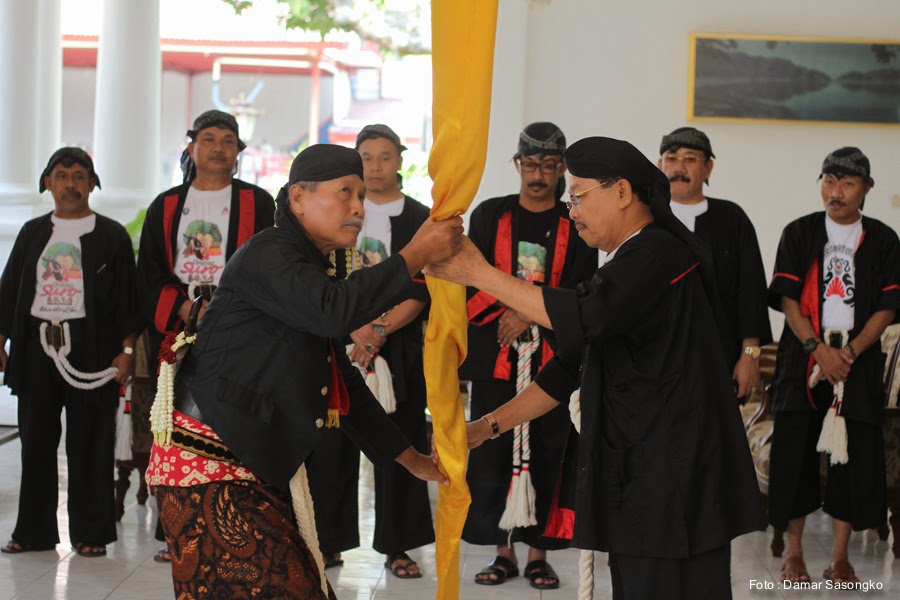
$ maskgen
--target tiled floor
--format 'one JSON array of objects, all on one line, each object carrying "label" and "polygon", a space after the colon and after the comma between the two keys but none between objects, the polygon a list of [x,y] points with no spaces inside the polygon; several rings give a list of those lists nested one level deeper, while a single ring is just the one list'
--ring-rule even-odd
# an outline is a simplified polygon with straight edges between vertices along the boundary
[{"label": "tiled floor", "polygon": [[[119,530],[119,541],[108,547],[109,555],[102,559],[87,559],[76,556],[66,543],[59,544],[55,551],[17,555],[0,554],[0,599],[33,600],[76,599],[144,600],[173,598],[168,567],[153,562],[152,556],[159,544],[152,538],[156,510],[134,504],[134,484],[127,502],[127,509]],[[767,535],[761,533],[744,536],[733,544],[733,589],[735,599],[880,598],[900,598],[900,561],[894,560],[887,542],[879,542],[873,531],[854,535],[851,541],[851,558],[861,579],[881,583],[884,589],[867,592],[807,591],[781,590],[776,582],[772,590],[751,590],[751,580],[773,583],[782,560],[770,557]],[[434,598],[436,587],[433,545],[411,552],[427,574],[421,580],[401,581],[385,573],[382,557],[370,549],[358,549],[345,554],[346,566],[328,572],[340,600],[420,600]],[[529,587],[522,577],[496,587],[476,586],[472,581],[476,572],[491,559],[491,548],[463,545],[461,549],[461,599],[519,600],[577,598],[578,550],[551,552],[550,560],[562,578],[562,589],[542,593]],[[20,469],[18,439],[0,446],[0,543],[5,543],[15,523]],[[808,565],[815,582],[822,582],[820,575],[827,563],[830,541],[828,521],[819,513],[809,519],[806,549]],[[372,508],[373,501],[371,467],[362,473],[360,489],[362,540],[371,541],[373,525]],[[596,582],[594,598],[598,600],[612,598],[604,554],[596,555]],[[65,459],[61,455],[59,520],[62,539],[66,539]]]}]

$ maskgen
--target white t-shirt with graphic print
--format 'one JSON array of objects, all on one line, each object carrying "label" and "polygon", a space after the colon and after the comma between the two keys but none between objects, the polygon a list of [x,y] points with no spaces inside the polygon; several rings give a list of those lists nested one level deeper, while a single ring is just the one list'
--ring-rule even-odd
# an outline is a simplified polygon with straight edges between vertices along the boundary
[{"label": "white t-shirt with graphic print", "polygon": [[392,239],[390,218],[398,216],[402,213],[405,199],[402,197],[397,200],[382,204],[377,204],[366,198],[364,202],[365,215],[363,225],[359,235],[357,245],[362,262],[362,266],[369,267],[389,259]]},{"label": "white t-shirt with graphic print", "polygon": [[179,224],[175,273],[186,285],[195,281],[199,283],[218,285],[226,260],[225,254],[228,241],[232,190],[230,185],[220,190],[206,191],[189,188]]},{"label": "white t-shirt with graphic print", "polygon": [[826,215],[826,228],[828,239],[824,249],[823,276],[824,289],[823,294],[822,329],[852,330],[854,326],[854,314],[856,286],[854,257],[863,232],[861,219],[854,223],[846,225],[838,224]]},{"label": "white t-shirt with graphic print", "polygon": [[82,318],[86,316],[84,305],[84,286],[80,237],[94,230],[96,222],[96,214],[77,219],[63,219],[51,214],[53,230],[50,238],[36,265],[37,275],[35,294],[31,310],[32,316],[46,321],[57,322]]}]

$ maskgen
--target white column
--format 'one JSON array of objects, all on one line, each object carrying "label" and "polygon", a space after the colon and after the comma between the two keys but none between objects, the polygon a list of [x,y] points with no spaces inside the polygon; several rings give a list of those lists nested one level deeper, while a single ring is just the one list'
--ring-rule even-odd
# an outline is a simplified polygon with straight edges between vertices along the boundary
[{"label": "white column", "polygon": [[487,158],[483,177],[472,208],[485,199],[517,192],[521,183],[510,160],[516,151],[519,134],[525,125],[525,108],[527,37],[530,3],[522,0],[500,0],[495,44],[492,95]]},{"label": "white column", "polygon": [[94,155],[95,167],[104,189],[92,194],[92,205],[99,212],[125,223],[132,221],[139,209],[146,207],[160,190],[160,133],[161,91],[160,0],[123,1],[119,0],[103,0],[97,72],[94,136]]},{"label": "white column", "polygon": [[33,209],[38,203],[38,176],[41,171],[36,150],[37,100],[38,65],[36,40],[38,33],[38,2],[17,0],[0,0],[0,74],[0,174],[0,260],[4,264],[21,225],[33,216]]},{"label": "white column", "polygon": [[[38,67],[37,96],[36,111],[37,115],[36,146],[36,166],[39,171],[49,158],[61,145],[62,111],[62,77],[63,69],[61,15],[61,0],[37,0],[39,14],[38,25],[38,34],[36,38]],[[37,211],[42,214],[52,210],[53,202],[50,193],[44,193]]]}]

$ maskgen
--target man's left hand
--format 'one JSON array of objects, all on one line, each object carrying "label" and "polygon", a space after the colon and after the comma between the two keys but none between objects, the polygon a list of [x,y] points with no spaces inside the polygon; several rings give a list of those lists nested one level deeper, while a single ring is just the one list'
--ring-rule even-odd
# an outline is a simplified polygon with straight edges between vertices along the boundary
[{"label": "man's left hand", "polygon": [[433,263],[424,269],[425,274],[429,276],[442,279],[463,285],[474,285],[474,276],[480,268],[489,266],[481,252],[468,237],[463,236],[462,248],[458,254],[440,263]]},{"label": "man's left hand", "polygon": [[760,370],[759,361],[746,354],[742,354],[735,366],[733,371],[732,378],[738,383],[737,398],[748,398],[754,386],[758,385],[761,377]]},{"label": "man's left hand", "polygon": [[418,478],[425,481],[435,481],[444,486],[450,486],[450,479],[439,469],[437,457],[425,455],[417,452],[414,448],[410,447],[398,456],[396,460],[412,474]]},{"label": "man's left hand", "polygon": [[111,364],[118,370],[115,379],[120,385],[127,385],[133,377],[135,368],[135,360],[133,355],[122,352],[114,358]]},{"label": "man's left hand", "polygon": [[498,331],[498,341],[501,346],[509,346],[530,327],[530,323],[520,317],[518,313],[511,309],[507,309],[499,318]]}]

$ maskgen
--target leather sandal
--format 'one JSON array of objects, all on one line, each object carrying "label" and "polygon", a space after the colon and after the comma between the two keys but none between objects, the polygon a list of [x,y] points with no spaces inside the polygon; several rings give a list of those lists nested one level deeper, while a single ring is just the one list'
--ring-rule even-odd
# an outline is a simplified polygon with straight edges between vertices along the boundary
[{"label": "leather sandal", "polygon": [[[559,578],[554,569],[544,560],[535,560],[528,563],[525,568],[523,574],[529,581],[531,587],[539,590],[550,589],[559,589]],[[536,583],[536,579],[542,579],[542,583]]]},{"label": "leather sandal", "polygon": [[854,569],[848,560],[840,560],[834,561],[824,570],[823,577],[827,580],[834,582],[857,583],[859,580],[855,573]]},{"label": "leather sandal", "polygon": [[[500,585],[506,582],[507,579],[513,578],[519,576],[519,568],[506,558],[498,555],[494,558],[492,562],[478,573],[475,577],[475,583],[483,585]],[[496,578],[490,578],[492,574]]]}]

